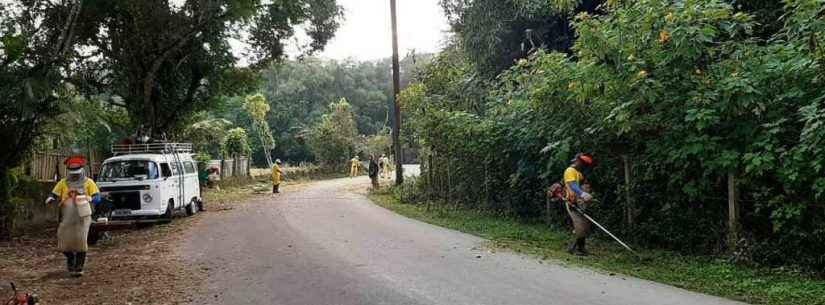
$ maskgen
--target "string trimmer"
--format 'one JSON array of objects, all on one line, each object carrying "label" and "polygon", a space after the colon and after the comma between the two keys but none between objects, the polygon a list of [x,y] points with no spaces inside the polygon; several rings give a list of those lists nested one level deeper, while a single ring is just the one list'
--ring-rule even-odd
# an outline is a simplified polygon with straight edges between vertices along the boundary
[{"label": "string trimmer", "polygon": [[631,252],[637,256],[641,257],[639,254],[621,240],[600,224],[584,212],[578,205],[570,203],[566,201],[564,202],[567,204],[577,212],[583,216],[591,222],[616,241],[626,249]]},{"label": "string trimmer", "polygon": [[577,212],[583,216],[591,222],[617,242],[626,249],[638,257],[642,258],[639,254],[603,226],[600,224],[587,214],[577,205],[569,202],[564,196],[565,192],[564,186],[560,183],[554,183],[549,189],[549,195],[555,200],[559,200],[568,205]]},{"label": "string trimmer", "polygon": [[13,295],[11,298],[6,301],[5,305],[37,305],[39,301],[39,297],[35,294],[23,291],[19,291],[16,287],[14,283],[10,283],[12,289]]}]

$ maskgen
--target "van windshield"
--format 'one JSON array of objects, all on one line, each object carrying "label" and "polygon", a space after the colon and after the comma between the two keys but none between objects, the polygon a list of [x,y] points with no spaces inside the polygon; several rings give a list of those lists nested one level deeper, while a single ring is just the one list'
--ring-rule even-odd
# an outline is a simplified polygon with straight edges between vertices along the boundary
[{"label": "van windshield", "polygon": [[100,181],[111,181],[134,180],[158,179],[158,169],[155,162],[144,160],[125,160],[123,161],[113,161],[104,163],[101,170]]}]

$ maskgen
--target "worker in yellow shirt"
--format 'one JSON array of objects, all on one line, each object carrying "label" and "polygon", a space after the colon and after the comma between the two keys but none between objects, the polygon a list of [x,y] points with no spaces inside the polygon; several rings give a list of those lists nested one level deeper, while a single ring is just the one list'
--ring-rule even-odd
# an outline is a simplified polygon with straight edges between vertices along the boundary
[{"label": "worker in yellow shirt", "polygon": [[586,238],[589,234],[591,230],[591,223],[577,211],[569,206],[574,204],[578,206],[580,210],[585,210],[593,199],[590,193],[590,185],[586,181],[582,171],[585,169],[594,165],[594,160],[591,155],[583,153],[578,153],[572,161],[571,159],[572,164],[565,170],[563,178],[566,192],[565,201],[565,207],[573,223],[574,229],[574,238],[570,243],[568,247],[568,252],[575,255],[580,256],[588,255],[586,248]]},{"label": "worker in yellow shirt", "polygon": [[350,160],[351,164],[351,168],[350,175],[351,178],[354,177],[358,176],[359,172],[360,164],[360,160],[358,156],[356,155]]},{"label": "worker in yellow shirt", "polygon": [[273,194],[278,193],[280,193],[279,188],[282,178],[283,174],[283,170],[281,167],[281,163],[282,163],[280,159],[276,159],[274,164],[273,164],[271,176],[271,180],[273,187]]},{"label": "worker in yellow shirt", "polygon": [[85,171],[86,159],[80,155],[65,159],[64,163],[67,167],[68,173],[67,177],[60,180],[56,185],[46,200],[46,204],[58,203],[60,212],[60,223],[58,229],[58,249],[66,256],[68,272],[73,276],[82,276],[88,249],[87,239],[91,222],[92,214],[91,205],[97,205],[101,203],[102,199],[97,186],[93,180],[87,177]]},{"label": "worker in yellow shirt", "polygon": [[384,179],[390,179],[391,177],[390,173],[391,169],[390,166],[390,162],[388,158],[385,154],[382,154],[381,158],[379,160],[379,165],[381,170],[381,174]]}]

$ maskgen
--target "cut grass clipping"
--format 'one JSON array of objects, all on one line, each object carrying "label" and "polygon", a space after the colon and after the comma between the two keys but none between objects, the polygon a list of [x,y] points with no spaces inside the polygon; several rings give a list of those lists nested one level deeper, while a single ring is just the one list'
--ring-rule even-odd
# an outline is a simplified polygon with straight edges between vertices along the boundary
[{"label": "cut grass clipping", "polygon": [[403,204],[391,195],[378,193],[369,195],[374,203],[403,215],[429,223],[473,234],[490,240],[493,247],[510,249],[517,252],[534,255],[542,259],[552,259],[590,267],[609,272],[614,272],[667,284],[694,291],[733,299],[755,304],[784,305],[825,305],[825,280],[809,277],[786,269],[759,269],[738,265],[722,259],[680,255],[672,252],[643,249],[634,249],[646,259],[640,261],[638,257],[617,245],[601,232],[596,233],[600,238],[591,238],[588,245],[593,255],[588,257],[576,257],[566,253],[564,245],[569,239],[569,233],[538,223],[525,223],[512,219],[474,210],[448,208],[427,210],[425,204]]}]

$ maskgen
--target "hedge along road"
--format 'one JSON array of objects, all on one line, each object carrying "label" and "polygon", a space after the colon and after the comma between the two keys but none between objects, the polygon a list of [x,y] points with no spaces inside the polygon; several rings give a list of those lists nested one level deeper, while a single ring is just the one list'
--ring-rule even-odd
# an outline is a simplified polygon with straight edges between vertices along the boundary
[{"label": "hedge along road", "polygon": [[191,228],[181,250],[191,263],[206,271],[207,279],[193,300],[193,304],[294,304],[299,305],[400,304],[543,304],[626,304],[630,305],[697,304],[744,304],[629,277],[607,275],[584,269],[553,264],[518,254],[485,250],[485,239],[409,219],[372,204],[364,195],[368,181],[365,176],[317,182],[287,189],[278,196],[258,196],[225,212],[204,214],[204,219]]}]

